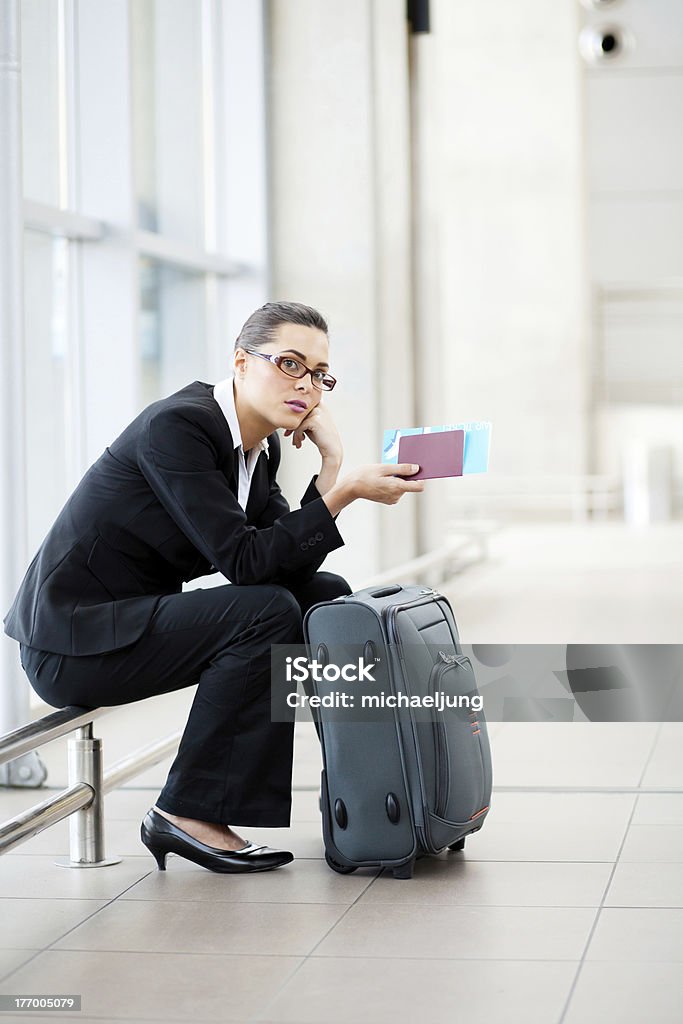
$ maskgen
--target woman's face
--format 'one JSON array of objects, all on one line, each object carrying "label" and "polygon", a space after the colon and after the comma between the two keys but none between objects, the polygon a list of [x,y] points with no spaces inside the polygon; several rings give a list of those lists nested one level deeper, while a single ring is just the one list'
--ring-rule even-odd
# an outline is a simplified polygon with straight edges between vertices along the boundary
[{"label": "woman's face", "polygon": [[[320,401],[324,392],[313,386],[310,374],[300,378],[289,377],[276,365],[258,355],[246,353],[243,349],[235,352],[235,375],[239,380],[240,396],[248,407],[274,428],[281,427],[294,429]],[[329,371],[329,342],[325,333],[315,328],[288,323],[279,325],[275,339],[259,347],[258,352],[266,354],[289,355],[304,363],[308,368]]]}]

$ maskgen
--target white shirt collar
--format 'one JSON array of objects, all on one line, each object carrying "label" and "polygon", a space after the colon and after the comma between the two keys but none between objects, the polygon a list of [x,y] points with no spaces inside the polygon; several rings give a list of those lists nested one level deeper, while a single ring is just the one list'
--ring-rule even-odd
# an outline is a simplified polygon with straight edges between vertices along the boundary
[{"label": "white shirt collar", "polygon": [[[234,377],[232,375],[214,385],[214,397],[224,415],[230,429],[234,444],[234,449],[240,448],[244,455],[243,443],[235,406],[233,384]],[[262,439],[255,447],[265,452],[269,458],[269,450],[267,439]]]}]

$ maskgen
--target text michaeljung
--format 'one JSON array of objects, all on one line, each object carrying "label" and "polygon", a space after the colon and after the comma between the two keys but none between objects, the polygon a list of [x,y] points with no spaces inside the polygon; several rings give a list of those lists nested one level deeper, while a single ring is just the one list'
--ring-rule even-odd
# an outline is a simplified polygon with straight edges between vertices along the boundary
[{"label": "text michaeljung", "polygon": [[[375,695],[361,694],[361,708],[394,708],[399,707],[422,708],[432,708],[441,712],[446,708],[467,708],[477,712],[483,709],[483,697],[478,694],[463,694],[457,695],[437,691],[428,695],[389,694],[382,693]],[[289,707],[303,707],[307,704],[311,707],[336,707],[353,708],[356,702],[355,695],[344,692],[333,692],[323,696],[302,694],[292,692],[287,695],[286,701]]]}]

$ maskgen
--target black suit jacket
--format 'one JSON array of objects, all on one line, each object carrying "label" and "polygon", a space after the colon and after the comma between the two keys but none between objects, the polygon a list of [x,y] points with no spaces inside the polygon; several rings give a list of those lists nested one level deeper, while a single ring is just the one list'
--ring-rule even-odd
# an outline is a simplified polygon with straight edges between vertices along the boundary
[{"label": "black suit jacket", "polygon": [[23,644],[62,654],[89,655],[117,649],[135,642],[146,628],[161,595],[181,592],[183,582],[220,570],[233,584],[298,583],[311,578],[329,552],[345,544],[312,478],[297,510],[291,511],[275,479],[280,460],[280,441],[277,431],[268,436],[269,456],[261,452],[255,465],[246,511],[238,503],[238,464],[231,432],[209,384],[197,381],[146,408],[90,467],[58,516],[29,567],[5,622],[5,632]]}]

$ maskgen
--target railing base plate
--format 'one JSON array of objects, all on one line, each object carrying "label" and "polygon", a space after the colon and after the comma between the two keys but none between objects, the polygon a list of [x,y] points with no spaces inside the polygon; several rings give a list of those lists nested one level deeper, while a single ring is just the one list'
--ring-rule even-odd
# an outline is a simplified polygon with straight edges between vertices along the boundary
[{"label": "railing base plate", "polygon": [[106,859],[96,862],[87,863],[68,860],[60,860],[53,862],[58,866],[69,868],[94,868],[108,866],[118,864],[122,862],[122,858],[106,858]]}]

